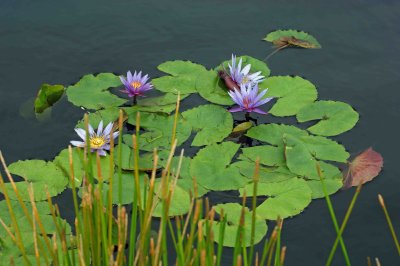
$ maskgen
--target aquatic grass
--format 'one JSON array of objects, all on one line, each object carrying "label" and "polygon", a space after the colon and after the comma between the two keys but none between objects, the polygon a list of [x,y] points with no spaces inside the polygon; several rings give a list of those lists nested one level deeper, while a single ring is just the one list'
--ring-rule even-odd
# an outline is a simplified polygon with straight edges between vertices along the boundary
[{"label": "aquatic grass", "polygon": [[393,226],[392,221],[389,214],[388,210],[387,210],[383,196],[380,194],[378,194],[378,200],[381,207],[384,212],[385,217],[389,227],[391,234],[397,250],[400,256],[400,244]]}]

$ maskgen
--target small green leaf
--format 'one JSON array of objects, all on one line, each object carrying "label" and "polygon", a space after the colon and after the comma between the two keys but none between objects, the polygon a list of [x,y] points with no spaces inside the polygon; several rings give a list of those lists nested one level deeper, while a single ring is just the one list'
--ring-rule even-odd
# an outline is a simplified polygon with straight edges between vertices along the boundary
[{"label": "small green leaf", "polygon": [[311,49],[320,48],[322,47],[317,40],[311,35],[303,31],[291,30],[277,30],[269,33],[263,40],[268,41],[266,42],[271,42],[279,48],[286,46],[292,46]]},{"label": "small green leaf", "polygon": [[317,99],[317,90],[315,86],[309,81],[297,76],[293,77],[287,76],[273,76],[266,79],[266,80],[259,84],[260,88],[268,88],[268,93],[267,91],[266,97],[273,97],[277,98],[277,101],[269,111],[272,115],[281,117],[282,116],[287,116],[296,115],[299,111],[303,107],[312,103]]},{"label": "small green leaf", "polygon": [[206,72],[200,73],[196,83],[196,89],[200,96],[212,103],[223,105],[233,105],[234,103],[228,93],[228,90],[225,85],[223,80],[219,78],[217,72],[211,70]]},{"label": "small green leaf", "polygon": [[204,66],[188,61],[176,60],[174,61],[168,61],[161,64],[157,67],[159,70],[172,75],[172,76],[187,75],[196,76],[198,72],[202,72],[202,71],[206,70]]},{"label": "small green leaf", "polygon": [[188,122],[197,133],[192,143],[192,146],[200,146],[207,145],[221,141],[229,135],[232,130],[233,124],[233,119],[231,113],[225,109],[219,106],[213,105],[203,105],[198,107],[191,109],[182,113],[182,117]]},{"label": "small green leaf", "polygon": [[241,135],[254,126],[254,123],[250,121],[245,122],[241,123],[234,127],[230,135],[228,136],[233,137],[237,137]]},{"label": "small green leaf", "polygon": [[328,136],[333,136],[338,135],[349,130],[353,128],[357,122],[359,118],[359,114],[349,105],[345,103],[341,102],[329,101],[318,101],[303,107],[297,114],[297,119],[299,122],[303,122],[315,120],[320,120],[319,122],[312,126],[308,128],[310,132],[317,135]]},{"label": "small green leaf", "polygon": [[102,109],[109,107],[115,107],[124,104],[127,100],[112,94],[107,90],[112,87],[118,87],[122,84],[118,76],[111,73],[101,73],[95,76],[91,74],[83,76],[79,82],[74,85],[67,87],[67,94],[68,100],[72,103],[77,106],[95,110]]},{"label": "small green leaf", "polygon": [[[239,203],[226,203],[224,204],[219,204],[213,207],[218,214],[221,215],[222,211],[227,218],[227,223],[225,226],[225,230],[222,245],[230,247],[234,247],[236,243],[237,231],[239,230],[242,207]],[[251,237],[252,228],[251,224],[252,218],[252,212],[245,206],[243,235],[244,239],[241,239],[241,244],[246,247],[251,245]],[[263,239],[267,232],[268,228],[266,222],[261,218],[257,214],[254,229],[254,244],[258,243]],[[220,222],[214,221],[213,224],[214,238],[217,243],[219,243],[220,235],[223,232],[220,232]],[[205,234],[208,231],[204,230]]]},{"label": "small green leaf", "polygon": [[[298,214],[306,208],[311,202],[311,198],[312,192],[305,180],[297,178],[292,178],[281,182],[269,183],[259,183],[258,185],[257,196],[269,196],[266,200],[257,207],[257,214],[264,219],[273,220],[280,218],[287,218]],[[249,184],[244,188],[239,190],[242,197],[244,192],[245,190],[248,197],[253,197],[253,184]]]},{"label": "small green leaf", "polygon": [[[61,193],[65,189],[68,184],[68,180],[61,169],[57,165],[52,162],[47,162],[40,160],[28,160],[24,161],[19,161],[9,165],[8,169],[11,173],[22,177],[25,180],[20,182],[15,182],[15,184],[21,197],[25,201],[30,201],[29,191],[30,184],[32,184],[34,192],[34,197],[35,201],[41,201],[47,199],[46,191],[48,191],[51,196],[55,196]],[[11,183],[6,183],[5,186],[11,199],[17,199],[17,198],[12,188]]]},{"label": "small green leaf", "polygon": [[192,160],[190,170],[191,176],[196,177],[196,181],[205,188],[211,190],[233,190],[244,186],[247,182],[247,178],[241,175],[238,168],[230,165],[232,159],[241,145],[230,142],[224,142],[220,144],[212,144],[200,150]]},{"label": "small green leaf", "polygon": [[64,86],[62,85],[58,85],[42,84],[39,90],[35,100],[34,107],[36,113],[41,113],[48,108],[52,106],[63,96],[64,92]]}]

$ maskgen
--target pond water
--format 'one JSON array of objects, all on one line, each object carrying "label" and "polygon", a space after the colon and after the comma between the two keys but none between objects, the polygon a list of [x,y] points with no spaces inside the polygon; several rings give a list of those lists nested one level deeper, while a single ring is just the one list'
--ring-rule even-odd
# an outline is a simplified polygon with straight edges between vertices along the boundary
[{"label": "pond water", "polygon": [[[382,193],[393,216],[396,230],[400,232],[400,207],[400,172],[398,164],[400,104],[400,73],[400,1],[336,1],[332,2],[314,1],[216,1],[103,1],[59,0],[25,1],[1,0],[0,7],[0,148],[9,163],[22,159],[51,159],[75,137],[73,127],[84,111],[71,105],[64,99],[53,108],[51,119],[40,122],[26,114],[26,103],[33,98],[42,83],[71,85],[84,74],[100,72],[124,73],[128,70],[141,69],[153,77],[160,76],[155,66],[164,61],[178,59],[190,60],[211,67],[230,57],[231,53],[245,54],[262,59],[272,51],[269,44],[261,41],[267,32],[280,28],[293,28],[307,31],[314,35],[324,48],[319,50],[287,49],[271,57],[268,62],[273,75],[301,75],[317,85],[320,99],[340,100],[351,104],[360,114],[360,121],[354,129],[336,138],[354,155],[370,146],[381,153],[385,159],[384,170],[374,182],[365,185],[351,217],[344,236],[353,265],[366,265],[366,256],[379,257],[383,265],[399,265],[399,259],[376,195]],[[281,242],[288,246],[286,265],[320,265],[325,262],[336,235],[330,220],[325,200],[316,200],[300,215],[285,221]],[[342,219],[355,189],[351,189],[335,194],[332,198],[337,214]],[[73,209],[67,192],[57,200],[66,217],[72,218]],[[183,107],[197,105],[200,98],[192,97],[183,102]],[[339,248],[333,265],[344,265]],[[230,252],[225,252],[225,265],[231,264]]]}]

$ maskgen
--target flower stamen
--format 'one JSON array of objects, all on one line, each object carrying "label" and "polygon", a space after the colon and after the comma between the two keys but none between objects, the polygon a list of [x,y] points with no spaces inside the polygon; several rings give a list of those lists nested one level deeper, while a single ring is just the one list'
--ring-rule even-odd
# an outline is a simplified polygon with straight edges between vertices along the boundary
[{"label": "flower stamen", "polygon": [[90,147],[94,149],[97,149],[103,146],[106,142],[106,141],[103,136],[95,136],[90,138]]}]

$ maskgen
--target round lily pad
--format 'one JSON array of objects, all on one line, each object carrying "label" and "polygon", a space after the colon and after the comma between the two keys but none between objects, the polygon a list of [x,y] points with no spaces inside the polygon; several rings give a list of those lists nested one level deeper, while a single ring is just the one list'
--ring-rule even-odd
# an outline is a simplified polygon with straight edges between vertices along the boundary
[{"label": "round lily pad", "polygon": [[318,135],[327,136],[333,136],[338,135],[349,130],[353,128],[357,122],[359,118],[359,114],[349,105],[347,103],[331,101],[318,101],[313,103],[302,108],[297,114],[297,119],[299,122],[303,122],[315,120],[321,120],[314,125],[308,128],[307,130],[314,134]]},{"label": "round lily pad", "polygon": [[206,72],[200,73],[196,83],[196,89],[200,96],[212,103],[223,105],[233,105],[234,103],[228,93],[228,90],[225,85],[223,80],[219,78],[219,77],[216,71],[211,70]]},{"label": "round lily pad", "polygon": [[110,107],[115,107],[124,104],[127,100],[114,95],[109,92],[109,88],[121,86],[122,84],[118,76],[111,73],[101,73],[95,76],[91,74],[83,76],[79,82],[74,85],[67,87],[66,92],[69,101],[75,105],[79,107],[84,107],[88,109],[92,109],[96,110],[105,108]]},{"label": "round lily pad", "polygon": [[41,113],[48,108],[52,106],[63,96],[64,92],[64,86],[62,85],[58,85],[42,84],[36,97],[34,104],[34,108],[36,113]]},{"label": "round lily pad", "polygon": [[321,48],[321,46],[317,40],[313,36],[308,33],[301,31],[289,29],[290,30],[278,30],[268,33],[267,35],[263,40],[274,43],[278,47],[282,47],[286,45],[310,49]]},{"label": "round lily pad", "polygon": [[284,152],[284,148],[285,147],[281,146],[261,145],[263,146],[259,146],[244,148],[242,148],[242,154],[238,158],[244,160],[242,159],[250,160],[254,162],[259,158],[261,164],[269,166],[275,166],[284,165],[285,163]]},{"label": "round lily pad", "polygon": [[284,142],[282,138],[284,134],[289,134],[297,136],[307,136],[309,135],[307,131],[301,129],[294,126],[279,124],[263,124],[252,128],[247,132],[246,136],[261,141],[269,143],[273,145],[279,146],[283,146]]}]

